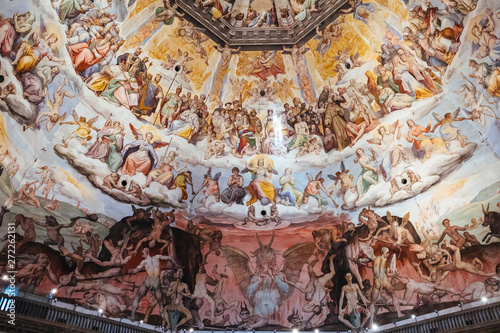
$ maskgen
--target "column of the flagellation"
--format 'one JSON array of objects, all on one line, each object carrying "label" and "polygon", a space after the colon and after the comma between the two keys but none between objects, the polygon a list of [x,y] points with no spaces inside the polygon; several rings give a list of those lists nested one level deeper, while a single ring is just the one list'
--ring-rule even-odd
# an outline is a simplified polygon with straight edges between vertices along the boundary
[{"label": "column of the flagellation", "polygon": [[295,20],[295,13],[294,13],[290,4],[289,0],[274,0],[274,2],[277,18],[278,23],[280,27],[285,27],[289,26],[293,24]]},{"label": "column of the flagellation", "polygon": [[250,0],[236,0],[233,6],[232,11],[230,22],[235,27],[239,28],[243,26],[243,22],[246,20],[249,7],[250,7]]}]

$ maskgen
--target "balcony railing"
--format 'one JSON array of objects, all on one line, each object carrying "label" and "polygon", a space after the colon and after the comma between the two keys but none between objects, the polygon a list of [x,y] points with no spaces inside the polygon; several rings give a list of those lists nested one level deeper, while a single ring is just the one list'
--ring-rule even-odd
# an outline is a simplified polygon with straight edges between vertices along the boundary
[{"label": "balcony railing", "polygon": [[244,49],[251,46],[259,46],[265,49],[281,49],[282,45],[291,46],[295,44],[301,45],[306,42],[316,34],[316,27],[324,27],[335,20],[340,15],[339,10],[342,8],[348,8],[347,4],[348,0],[318,0],[316,5],[320,12],[311,14],[309,11],[306,19],[302,21],[295,21],[290,27],[249,27],[237,28],[233,26],[223,18],[216,19],[209,10],[204,10],[194,7],[196,1],[190,0],[178,0],[177,2],[180,8],[196,23],[207,29],[207,34],[218,43],[230,45],[236,47],[240,46]]},{"label": "balcony railing", "polygon": [[[76,333],[81,332],[129,333],[144,333],[159,332],[160,330],[148,329],[137,325],[128,324],[118,321],[94,315],[56,306],[49,303],[44,303],[20,297],[15,297],[15,326],[8,323],[9,318],[6,312],[0,312],[0,332],[18,332],[15,330],[20,329],[19,332],[34,332],[38,333],[47,332],[57,333],[68,332]],[[7,296],[2,294],[4,301]]]},{"label": "balcony railing", "polygon": [[[129,324],[118,320],[110,319],[96,315],[85,309],[65,304],[53,304],[15,296],[16,327],[9,324],[7,313],[0,311],[0,332],[71,333],[101,332],[110,333],[145,333],[162,332],[161,328],[145,324],[133,323]],[[460,332],[500,332],[500,298],[488,300],[489,304],[478,302],[466,304],[461,308],[457,307],[451,308],[405,320],[396,322],[392,325],[385,325],[378,327],[377,332],[398,333],[419,333]],[[216,333],[214,330],[205,331],[196,329],[196,333]],[[258,333],[271,333],[263,330]],[[0,297],[7,297],[0,293]],[[282,331],[288,331],[285,327]],[[368,332],[374,332],[371,328]]]}]

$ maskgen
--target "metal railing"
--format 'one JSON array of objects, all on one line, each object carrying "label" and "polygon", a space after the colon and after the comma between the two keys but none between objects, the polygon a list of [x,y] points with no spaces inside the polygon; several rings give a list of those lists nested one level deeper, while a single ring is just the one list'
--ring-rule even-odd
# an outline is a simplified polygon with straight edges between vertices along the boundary
[{"label": "metal railing", "polygon": [[[443,315],[438,315],[432,318],[407,324],[392,328],[380,328],[379,332],[396,333],[434,333],[451,331],[453,330],[466,329],[466,331],[473,331],[472,327],[478,325],[483,325],[489,323],[496,323],[498,325],[500,321],[500,303],[495,303]],[[500,332],[500,326],[498,330]]]},{"label": "metal railing", "polygon": [[[158,332],[158,328],[150,328],[131,324],[69,309],[20,297],[15,297],[16,323],[16,328],[29,327],[36,327],[36,324],[42,325],[46,328],[43,332],[60,332],[64,331],[69,332],[141,333],[149,333]],[[415,318],[415,322],[402,321],[394,323],[395,327],[384,325],[378,328],[377,332],[398,333],[435,333],[451,331],[458,331],[469,332],[481,327],[500,325],[500,303],[497,299],[495,303],[483,305],[476,305],[468,309],[460,310],[455,312],[438,315],[432,318],[424,319]],[[0,332],[4,330],[11,332],[13,327],[7,323],[8,317],[0,313]],[[39,329],[26,329],[21,332],[41,332]],[[197,333],[203,332],[203,330],[196,330]]]},{"label": "metal railing", "polygon": [[[86,330],[90,332],[123,333],[150,333],[156,331],[137,326],[131,325],[114,320],[74,311],[69,309],[59,307],[19,297],[15,297],[16,326],[24,325],[23,321],[32,321],[41,320],[45,322],[45,326],[51,326],[51,323],[57,327],[74,328],[79,330]],[[7,321],[8,317],[1,315],[0,326],[0,330],[13,328]],[[57,330],[52,330],[52,332],[57,332]]]}]

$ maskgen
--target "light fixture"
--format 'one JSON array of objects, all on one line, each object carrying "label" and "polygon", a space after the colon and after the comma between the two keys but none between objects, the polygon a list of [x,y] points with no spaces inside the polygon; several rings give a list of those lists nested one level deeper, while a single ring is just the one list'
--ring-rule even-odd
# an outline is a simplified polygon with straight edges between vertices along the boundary
[{"label": "light fixture", "polygon": [[319,333],[319,330],[317,329],[316,328],[314,332],[316,333]]},{"label": "light fixture", "polygon": [[103,309],[101,308],[99,308],[98,311],[99,314],[102,314],[103,313]]},{"label": "light fixture", "polygon": [[57,293],[57,289],[55,288],[51,290],[51,294],[56,294]]},{"label": "light fixture", "polygon": [[375,331],[379,330],[378,329],[378,325],[374,324],[372,326],[372,330]]},{"label": "light fixture", "polygon": [[481,300],[484,304],[485,303],[488,301],[488,298],[484,296],[481,298]]},{"label": "light fixture", "polygon": [[413,313],[411,316],[412,319],[415,319],[416,317]]},{"label": "light fixture", "polygon": [[191,329],[188,331],[193,332],[194,331],[193,328],[189,328]]},{"label": "light fixture", "polygon": [[140,320],[140,324],[143,324],[143,320]]},{"label": "light fixture", "polygon": [[295,328],[295,330],[294,328],[292,332],[294,333],[298,333],[299,332],[298,329]]},{"label": "light fixture", "polygon": [[7,275],[3,275],[2,278],[4,281],[8,279],[8,276]]}]

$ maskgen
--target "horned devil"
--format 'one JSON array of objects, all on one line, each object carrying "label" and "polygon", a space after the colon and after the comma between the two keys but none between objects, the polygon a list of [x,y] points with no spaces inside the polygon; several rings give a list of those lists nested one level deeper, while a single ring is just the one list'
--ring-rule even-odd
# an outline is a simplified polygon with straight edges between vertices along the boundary
[{"label": "horned devil", "polygon": [[298,282],[301,270],[309,257],[313,254],[315,247],[314,242],[300,243],[295,245],[285,251],[282,255],[284,264],[281,270],[277,266],[277,255],[280,251],[276,250],[271,247],[274,239],[274,231],[270,241],[270,242],[264,246],[256,233],[256,236],[259,246],[252,254],[255,259],[255,271],[253,273],[249,265],[250,258],[247,254],[238,248],[227,245],[220,247],[229,267],[233,272],[243,296],[250,301],[253,306],[254,314],[264,318],[268,318],[277,313],[283,301],[290,297],[294,291],[294,287],[286,281],[295,284]]}]

